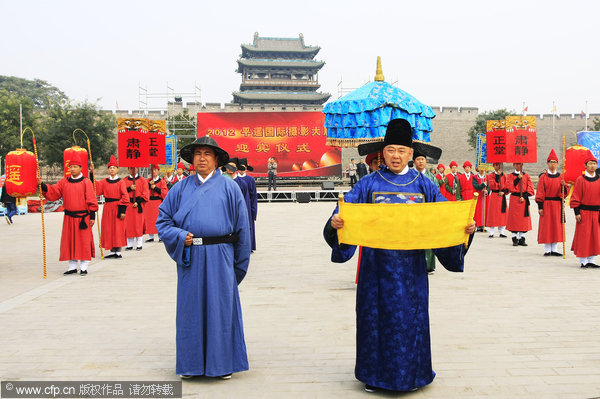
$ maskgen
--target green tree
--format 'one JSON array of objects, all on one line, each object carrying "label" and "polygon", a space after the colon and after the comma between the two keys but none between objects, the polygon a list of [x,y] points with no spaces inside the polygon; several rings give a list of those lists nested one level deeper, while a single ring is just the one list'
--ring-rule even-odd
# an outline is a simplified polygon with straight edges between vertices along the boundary
[{"label": "green tree", "polygon": [[[49,166],[62,166],[64,150],[74,145],[73,131],[78,128],[83,130],[89,138],[92,152],[92,158],[95,164],[99,165],[108,161],[111,154],[115,154],[116,148],[114,130],[116,126],[116,119],[112,114],[100,111],[95,104],[84,102],[73,105],[69,104],[62,106],[53,103],[46,111],[43,117],[43,123],[45,127],[39,140],[40,152],[40,158]],[[85,135],[78,131],[75,135],[78,145],[87,150],[87,141]]]},{"label": "green tree", "polygon": [[594,131],[600,131],[600,118],[596,117],[593,120],[593,125]]},{"label": "green tree", "polygon": [[477,116],[475,124],[468,130],[468,143],[474,148],[476,147],[477,139],[477,133],[486,133],[486,121],[491,120],[502,120],[506,118],[506,116],[515,114],[514,111],[509,111],[505,109],[498,109],[500,110],[488,111],[481,113]]},{"label": "green tree", "polygon": [[[23,119],[23,128],[28,127],[32,128],[35,134],[37,133],[36,126],[36,118],[33,111],[33,102],[28,98],[0,89],[0,156],[2,160],[2,170],[1,175],[4,171],[4,161],[7,153],[21,147],[20,138],[20,105],[22,105]],[[23,144],[24,147],[33,152],[33,148],[31,135],[28,134]]]},{"label": "green tree", "polygon": [[67,104],[69,99],[62,91],[43,80],[38,79],[30,80],[16,77],[0,75],[0,90],[4,89],[10,93],[17,94],[31,99],[35,108],[49,108],[51,104],[56,103],[63,105]]}]

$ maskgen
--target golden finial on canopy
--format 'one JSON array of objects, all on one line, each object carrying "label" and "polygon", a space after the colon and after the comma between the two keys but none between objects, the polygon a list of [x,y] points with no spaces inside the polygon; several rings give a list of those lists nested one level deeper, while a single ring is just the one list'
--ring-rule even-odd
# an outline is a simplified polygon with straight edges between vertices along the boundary
[{"label": "golden finial on canopy", "polygon": [[378,81],[384,81],[384,77],[382,69],[381,61],[381,57],[379,56],[377,56],[377,63],[375,79],[373,80]]}]

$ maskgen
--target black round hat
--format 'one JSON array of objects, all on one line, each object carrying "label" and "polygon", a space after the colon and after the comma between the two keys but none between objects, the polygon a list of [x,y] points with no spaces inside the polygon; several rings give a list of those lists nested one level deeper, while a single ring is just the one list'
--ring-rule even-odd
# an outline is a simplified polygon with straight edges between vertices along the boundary
[{"label": "black round hat", "polygon": [[218,146],[216,140],[209,136],[204,136],[198,138],[191,143],[183,147],[180,152],[180,157],[190,164],[193,164],[194,151],[195,147],[206,146],[210,147],[214,149],[219,160],[218,162],[218,166],[221,166],[228,162],[229,158],[229,154],[224,150]]}]

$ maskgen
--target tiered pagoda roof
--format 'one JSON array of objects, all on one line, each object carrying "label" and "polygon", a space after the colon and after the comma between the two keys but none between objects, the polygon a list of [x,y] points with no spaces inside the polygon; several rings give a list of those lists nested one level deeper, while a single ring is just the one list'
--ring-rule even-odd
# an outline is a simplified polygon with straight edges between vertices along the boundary
[{"label": "tiered pagoda roof", "polygon": [[283,38],[261,37],[255,32],[253,44],[241,44],[242,53],[237,62],[238,66],[237,72],[242,74],[242,82],[240,86],[240,90],[233,93],[234,103],[247,104],[309,105],[321,105],[328,100],[330,94],[317,92],[320,87],[318,80],[318,72],[326,63],[313,59],[321,48],[317,46],[306,46],[302,34],[297,38]]}]

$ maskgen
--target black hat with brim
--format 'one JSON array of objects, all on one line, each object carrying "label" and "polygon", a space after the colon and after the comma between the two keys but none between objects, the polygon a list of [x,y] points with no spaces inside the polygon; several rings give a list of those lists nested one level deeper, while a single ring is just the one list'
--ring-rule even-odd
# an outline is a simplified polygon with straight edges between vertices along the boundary
[{"label": "black hat with brim", "polygon": [[428,162],[433,163],[437,163],[442,154],[442,149],[437,147],[430,144],[419,141],[413,141],[412,145],[413,151],[413,160],[420,156],[423,156],[427,158]]},{"label": "black hat with brim", "polygon": [[180,157],[189,163],[193,165],[194,151],[196,147],[206,146],[213,148],[219,160],[218,162],[218,166],[221,166],[227,163],[229,159],[229,155],[226,151],[219,147],[215,139],[209,136],[204,136],[198,138],[191,143],[183,147],[180,152]]},{"label": "black hat with brim", "polygon": [[239,166],[244,166],[248,171],[252,171],[254,170],[252,166],[248,165],[248,163],[247,158],[240,158],[239,161]]}]

